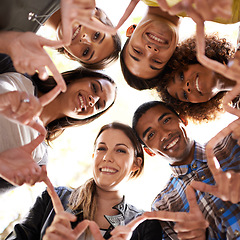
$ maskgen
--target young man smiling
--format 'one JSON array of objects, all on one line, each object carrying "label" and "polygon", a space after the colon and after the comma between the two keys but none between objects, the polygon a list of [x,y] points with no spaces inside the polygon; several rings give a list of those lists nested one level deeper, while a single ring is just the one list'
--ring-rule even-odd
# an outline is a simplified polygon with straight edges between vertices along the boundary
[{"label": "young man smiling", "polygon": [[[133,119],[133,126],[147,153],[162,156],[168,160],[173,172],[169,181],[165,187],[158,195],[155,199],[152,205],[152,210],[156,211],[189,212],[189,205],[186,199],[186,187],[190,184],[197,189],[196,194],[199,207],[207,221],[209,222],[208,235],[208,239],[240,239],[240,195],[238,194],[240,189],[240,148],[237,144],[237,140],[233,139],[232,134],[228,135],[214,147],[214,152],[221,166],[222,170],[218,168],[207,159],[205,153],[205,147],[188,137],[185,127],[188,123],[183,119],[181,119],[175,111],[163,102],[154,101],[145,103],[138,108],[135,113]],[[178,234],[174,231],[174,222],[162,222],[162,226],[167,238],[176,239]],[[202,192],[207,189],[209,192]],[[225,178],[225,182],[220,180]]]}]

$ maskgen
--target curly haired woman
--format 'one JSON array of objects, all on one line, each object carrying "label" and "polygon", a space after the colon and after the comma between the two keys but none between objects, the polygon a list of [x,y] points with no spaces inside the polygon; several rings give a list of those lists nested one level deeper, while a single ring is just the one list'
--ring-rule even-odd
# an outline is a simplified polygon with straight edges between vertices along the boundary
[{"label": "curly haired woman", "polygon": [[[159,83],[157,90],[161,99],[169,104],[173,105],[176,111],[190,119],[197,122],[214,120],[220,112],[223,112],[222,103],[222,99],[226,92],[232,90],[236,83],[207,68],[202,66],[198,61],[196,55],[196,42],[194,36],[184,41],[178,45],[172,57],[166,67],[163,77]],[[223,38],[221,39],[215,35],[213,36],[206,36],[206,47],[205,52],[206,56],[223,64],[228,64],[234,53],[233,49],[230,43]]]}]

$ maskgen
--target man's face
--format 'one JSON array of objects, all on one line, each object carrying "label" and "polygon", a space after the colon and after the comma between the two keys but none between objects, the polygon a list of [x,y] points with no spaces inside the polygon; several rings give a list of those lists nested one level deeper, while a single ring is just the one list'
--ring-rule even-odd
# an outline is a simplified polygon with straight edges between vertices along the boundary
[{"label": "man's face", "polygon": [[192,146],[192,141],[188,138],[185,130],[185,126],[182,121],[177,115],[167,108],[161,105],[159,105],[150,109],[145,113],[141,117],[138,122],[136,126],[136,130],[139,136],[149,149],[150,149],[156,154],[162,155],[167,158],[170,163],[174,165],[180,165],[187,161],[189,157]]},{"label": "man's face", "polygon": [[125,49],[123,54],[126,65],[130,72],[134,75],[141,78],[147,79],[155,77],[161,72],[168,61],[172,55],[176,47],[178,40],[177,28],[174,24],[167,20],[161,17],[154,15],[149,15],[148,18],[144,18],[138,25],[132,34],[128,44]]}]

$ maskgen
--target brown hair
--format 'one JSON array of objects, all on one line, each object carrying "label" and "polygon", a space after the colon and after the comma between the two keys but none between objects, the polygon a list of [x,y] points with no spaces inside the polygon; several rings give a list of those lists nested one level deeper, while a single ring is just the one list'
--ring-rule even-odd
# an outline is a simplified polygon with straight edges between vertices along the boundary
[{"label": "brown hair", "polygon": [[[120,50],[121,50],[121,39],[118,33],[114,34],[116,35],[112,35],[113,42],[114,44],[114,49],[112,53],[107,57],[96,63],[88,63],[81,60],[80,59],[73,56],[67,51],[66,51],[64,47],[59,48],[57,49],[58,51],[59,52],[66,55],[69,59],[77,61],[84,67],[90,69],[95,70],[99,70],[103,69],[108,65],[111,63],[112,63],[118,59]],[[95,17],[100,21],[106,25],[114,27],[110,20],[107,16],[105,12],[99,8],[96,7],[95,12]]]},{"label": "brown hair", "polygon": [[[84,219],[93,220],[96,210],[96,184],[93,178],[91,178],[83,185],[74,190],[71,195],[69,199],[69,205],[72,210],[79,210],[83,211],[83,217]],[[134,148],[135,154],[135,158],[140,157],[142,158],[142,162],[140,168],[136,171],[131,173],[130,178],[136,178],[142,173],[144,165],[144,155],[143,150],[141,144],[138,140],[133,130],[130,126],[121,123],[115,122],[111,123],[103,126],[100,130],[95,140],[94,146],[95,145],[98,138],[102,133],[104,131],[108,129],[117,129],[123,131],[126,136],[130,139]]]},{"label": "brown hair", "polygon": [[[222,99],[226,92],[220,92],[217,94],[210,100],[206,102],[199,103],[183,102],[173,97],[168,93],[167,88],[168,84],[177,72],[183,70],[187,69],[188,65],[199,64],[196,55],[196,43],[195,36],[184,41],[178,45],[173,55],[165,67],[163,75],[159,81],[157,89],[160,99],[173,106],[176,111],[180,114],[185,116],[190,120],[199,122],[213,120],[217,117],[219,113],[223,112]],[[221,39],[215,35],[210,36],[205,37],[206,46],[205,53],[207,57],[222,63],[227,64],[229,60],[232,56],[234,52],[230,43],[227,42],[226,39],[222,38]],[[224,78],[222,75],[216,74],[220,78]]]}]

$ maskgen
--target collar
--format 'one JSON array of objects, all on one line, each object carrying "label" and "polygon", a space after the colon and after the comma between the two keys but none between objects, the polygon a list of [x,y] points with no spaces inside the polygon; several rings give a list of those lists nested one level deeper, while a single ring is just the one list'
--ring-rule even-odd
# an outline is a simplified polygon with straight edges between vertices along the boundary
[{"label": "collar", "polygon": [[194,141],[194,158],[190,164],[182,165],[178,166],[174,166],[170,165],[171,170],[172,168],[173,176],[176,177],[180,177],[185,175],[191,172],[196,170],[204,164],[208,162],[207,161],[205,153],[205,146],[198,143]]}]

